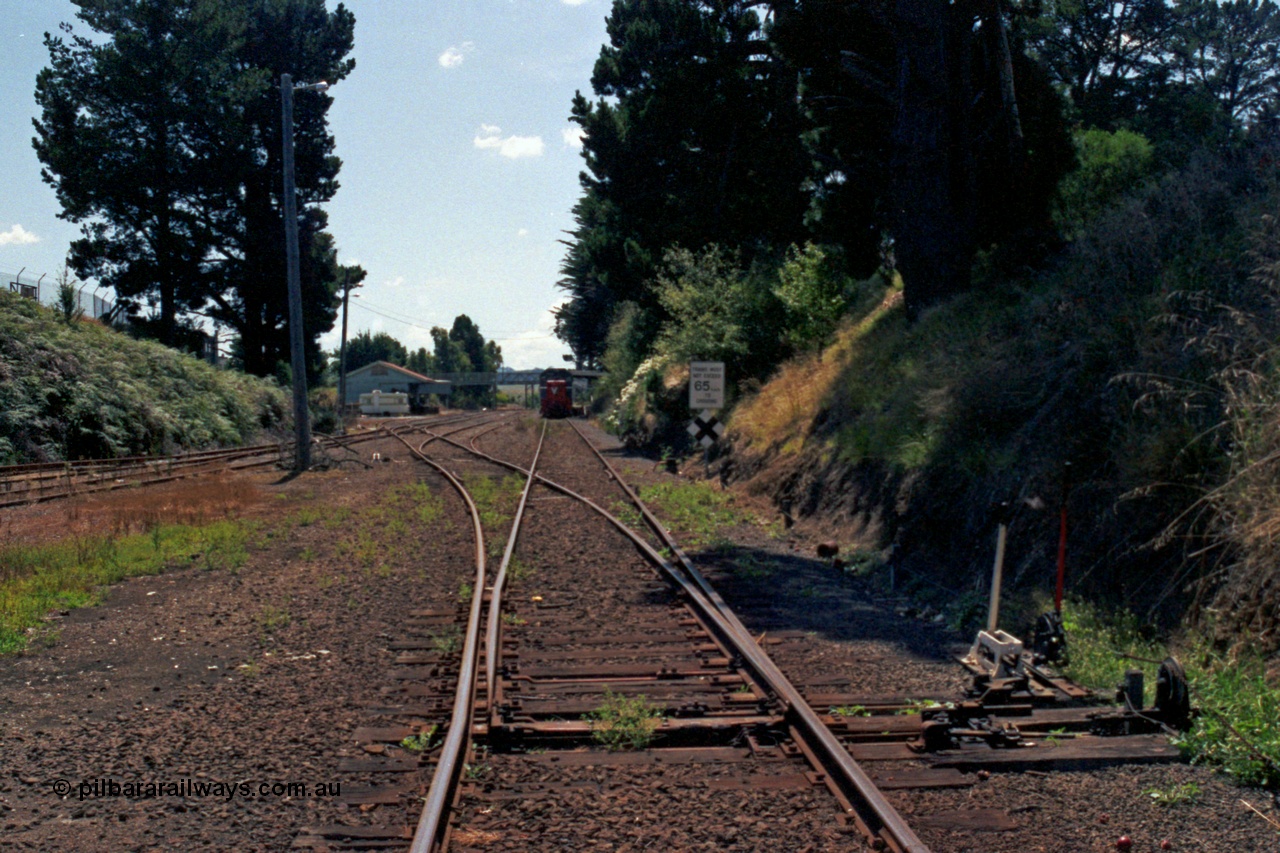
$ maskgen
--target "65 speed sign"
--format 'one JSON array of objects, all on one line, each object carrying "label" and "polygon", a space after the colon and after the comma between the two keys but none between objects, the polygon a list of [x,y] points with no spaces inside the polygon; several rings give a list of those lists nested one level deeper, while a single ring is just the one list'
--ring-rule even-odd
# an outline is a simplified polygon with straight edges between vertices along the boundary
[{"label": "65 speed sign", "polygon": [[704,409],[721,409],[724,404],[725,366],[723,362],[695,361],[690,363],[689,406],[691,410],[698,411]]}]

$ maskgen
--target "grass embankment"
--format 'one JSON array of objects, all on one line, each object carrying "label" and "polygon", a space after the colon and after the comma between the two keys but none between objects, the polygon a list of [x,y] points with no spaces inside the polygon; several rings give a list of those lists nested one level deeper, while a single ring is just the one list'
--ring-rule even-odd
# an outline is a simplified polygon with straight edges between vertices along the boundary
[{"label": "grass embankment", "polygon": [[219,370],[195,358],[148,341],[139,341],[91,321],[64,319],[61,314],[13,294],[0,291],[0,464],[35,461],[118,456],[242,444],[259,431],[280,428],[289,409],[286,394],[272,383],[227,370]]},{"label": "grass embankment", "polygon": [[1137,610],[1146,620],[1175,626],[1189,606],[1224,637],[1280,645],[1280,609],[1274,608],[1280,504],[1273,481],[1280,458],[1280,349],[1280,226],[1268,215],[1280,211],[1280,188],[1251,161],[1200,164],[1144,189],[1103,217],[1048,269],[1015,279],[988,274],[968,293],[909,320],[891,292],[875,309],[848,318],[825,350],[786,364],[767,385],[732,412],[729,425],[744,471],[765,471],[758,484],[799,511],[855,511],[880,538],[871,547],[895,546],[894,566],[910,592],[954,601],[983,586],[989,573],[998,503],[1012,505],[1006,583],[1014,594],[1053,583],[1060,496],[1069,485],[1069,583],[1077,592]]},{"label": "grass embankment", "polygon": [[[1060,497],[1069,485],[1068,587],[1121,615],[1105,621],[1081,604],[1069,609],[1074,674],[1097,687],[1113,689],[1131,662],[1115,651],[1160,659],[1172,647],[1186,667],[1201,715],[1182,743],[1194,760],[1216,764],[1247,783],[1280,784],[1280,694],[1267,666],[1279,643],[1280,497],[1274,483],[1280,459],[1280,347],[1280,192],[1273,173],[1244,161],[1197,164],[1138,192],[1099,220],[1050,269],[1014,280],[988,276],[975,290],[908,322],[900,305],[888,297],[873,311],[849,318],[825,351],[785,365],[768,385],[734,411],[730,423],[739,451],[765,489],[810,511],[823,508],[877,516],[878,547],[892,554],[901,590],[944,603],[970,603],[988,583],[999,502],[1012,506],[1005,579],[1010,613],[1038,613],[1030,600],[1053,582]],[[861,494],[857,504],[825,486],[833,482]],[[1005,627],[1019,634],[1030,628],[1012,618]]]}]

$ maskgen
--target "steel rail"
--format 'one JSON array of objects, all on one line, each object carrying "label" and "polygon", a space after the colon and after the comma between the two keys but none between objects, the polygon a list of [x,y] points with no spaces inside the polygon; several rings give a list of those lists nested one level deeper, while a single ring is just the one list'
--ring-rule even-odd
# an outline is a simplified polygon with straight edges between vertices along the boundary
[{"label": "steel rail", "polygon": [[60,475],[69,467],[73,469],[100,467],[133,462],[146,464],[160,460],[187,461],[202,458],[216,458],[222,455],[242,453],[267,452],[278,447],[274,443],[235,448],[222,448],[177,454],[166,454],[155,456],[140,455],[121,457],[80,459],[55,462],[27,463],[0,466],[0,478],[6,477],[10,474],[36,473],[46,470]]},{"label": "steel rail", "polygon": [[760,647],[737,616],[686,555],[669,532],[576,425],[569,422],[576,434],[593,452],[604,468],[642,514],[646,522],[677,558],[686,572],[723,620],[728,624],[751,665],[777,693],[800,730],[821,749],[815,750],[825,766],[852,787],[865,808],[859,810],[859,817],[865,828],[874,834],[888,833],[887,843],[905,853],[928,853],[928,849],[899,814],[785,675]]},{"label": "steel rail", "polygon": [[[277,464],[280,445],[272,444],[172,456],[142,457],[124,457],[117,459],[80,460],[66,463],[38,463],[58,466],[58,472],[14,479],[0,479],[0,489],[4,489],[6,500],[0,500],[0,508],[31,505],[77,496],[94,494],[138,486],[158,485],[192,477],[227,472],[235,472]],[[381,430],[340,439],[322,436],[322,441],[348,450],[353,445],[381,437]],[[244,462],[268,454],[273,458]],[[26,488],[12,490],[9,486],[28,484]]]},{"label": "steel rail", "polygon": [[462,497],[471,516],[475,537],[475,575],[467,629],[458,676],[458,687],[448,729],[410,849],[410,853],[428,853],[437,846],[443,830],[446,807],[461,770],[461,757],[469,740],[474,704],[476,668],[478,663],[479,631],[483,610],[482,604],[485,585],[485,552],[483,531],[478,509],[468,491],[458,478],[443,466],[430,458],[397,433],[391,433],[416,457],[441,473]]},{"label": "steel rail", "polygon": [[530,467],[530,472],[514,516],[506,547],[492,586],[486,638],[486,697],[491,713],[494,700],[497,671],[500,662],[501,646],[500,637],[502,597],[509,564],[514,552],[531,488],[535,481],[534,477],[546,435],[547,425],[545,420]]},{"label": "steel rail", "polygon": [[[681,571],[677,569],[643,537],[590,499],[541,475],[533,474],[541,484],[581,501],[605,518],[627,537],[684,592],[703,615],[741,655],[761,680],[783,704],[798,729],[809,738],[828,773],[852,794],[853,817],[868,840],[897,853],[930,853],[929,848],[921,841],[785,676],[760,648],[751,635],[714,590],[675,545],[668,532],[664,542],[681,556]],[[443,436],[444,441],[512,470],[531,473],[517,465],[465,446]],[[578,432],[583,441],[594,451],[612,478],[625,488],[625,484],[600,453]],[[646,510],[633,491],[628,490],[633,501]]]}]

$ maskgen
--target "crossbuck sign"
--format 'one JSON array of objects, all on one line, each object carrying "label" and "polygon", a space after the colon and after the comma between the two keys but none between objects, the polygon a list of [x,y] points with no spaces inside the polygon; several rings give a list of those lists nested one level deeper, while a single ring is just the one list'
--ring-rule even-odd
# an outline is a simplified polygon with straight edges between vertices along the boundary
[{"label": "crossbuck sign", "polygon": [[692,422],[686,429],[703,448],[708,448],[721,436],[725,426],[716,418],[713,410],[705,409]]}]

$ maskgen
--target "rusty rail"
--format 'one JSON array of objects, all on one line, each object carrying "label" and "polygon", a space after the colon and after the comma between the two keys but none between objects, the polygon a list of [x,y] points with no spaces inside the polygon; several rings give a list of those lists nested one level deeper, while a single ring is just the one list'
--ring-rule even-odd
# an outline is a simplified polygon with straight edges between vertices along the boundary
[{"label": "rusty rail", "polygon": [[582,502],[607,520],[632,541],[646,557],[686,593],[693,604],[779,698],[796,727],[804,736],[810,749],[846,793],[849,813],[870,844],[899,853],[930,853],[929,849],[902,818],[785,676],[760,648],[738,619],[672,540],[669,533],[621,479],[603,456],[574,426],[575,431],[646,517],[647,522],[666,534],[658,534],[679,558],[681,569],[677,569],[644,538],[592,500],[552,480],[443,436],[438,436],[444,441],[503,467],[535,477],[543,485]]},{"label": "rusty rail", "polygon": [[571,426],[641,513],[646,522],[677,558],[689,579],[700,592],[697,601],[714,612],[714,618],[726,626],[734,644],[752,667],[778,696],[820,761],[834,777],[842,780],[855,796],[850,798],[860,827],[869,838],[880,836],[891,849],[909,853],[928,853],[928,849],[920,840],[798,691],[759,646],[735,614],[693,564],[664,526],[617,473],[598,449],[570,422]]},{"label": "rusty rail", "polygon": [[411,853],[428,853],[437,846],[444,828],[444,817],[461,770],[461,759],[468,745],[475,697],[475,675],[478,662],[479,633],[483,609],[482,605],[485,586],[485,557],[484,536],[478,509],[462,482],[443,466],[425,455],[420,448],[416,448],[399,433],[391,433],[417,458],[437,470],[458,492],[466,504],[471,517],[475,536],[475,572],[471,604],[458,679],[458,686],[448,730],[410,849]]}]

